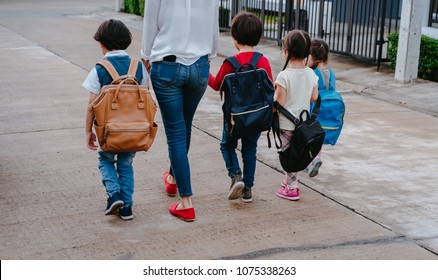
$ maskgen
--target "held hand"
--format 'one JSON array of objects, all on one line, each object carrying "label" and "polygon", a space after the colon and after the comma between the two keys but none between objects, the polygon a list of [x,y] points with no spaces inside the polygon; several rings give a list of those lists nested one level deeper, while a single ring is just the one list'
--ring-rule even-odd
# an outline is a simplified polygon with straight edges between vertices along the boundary
[{"label": "held hand", "polygon": [[86,140],[87,144],[86,144],[89,149],[95,151],[99,148],[98,147],[95,143],[96,139],[96,135],[92,132],[88,132],[87,134],[86,132]]},{"label": "held hand", "polygon": [[149,60],[146,60],[142,59],[142,63],[143,63],[148,73],[150,74],[151,66],[151,64]]}]

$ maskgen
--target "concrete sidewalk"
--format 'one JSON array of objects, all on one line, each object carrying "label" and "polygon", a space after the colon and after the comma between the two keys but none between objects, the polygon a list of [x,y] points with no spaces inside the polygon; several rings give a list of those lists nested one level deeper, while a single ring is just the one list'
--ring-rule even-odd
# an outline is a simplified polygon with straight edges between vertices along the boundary
[{"label": "concrete sidewalk", "polygon": [[[168,214],[167,207],[177,199],[165,196],[161,173],[168,167],[167,150],[162,123],[158,114],[159,133],[152,149],[147,153],[138,153],[134,162],[136,177],[134,220],[128,222],[102,215],[106,200],[97,165],[97,155],[86,149],[83,125],[88,94],[80,85],[101,54],[92,36],[103,19],[119,18],[129,26],[135,38],[128,53],[138,57],[140,47],[142,18],[114,12],[114,1],[97,0],[90,3],[84,0],[71,1],[43,0],[38,2],[5,0],[0,3],[0,80],[2,85],[0,123],[0,209],[3,214],[0,223],[0,259],[438,259],[438,192],[436,188],[438,163],[438,84],[423,81],[410,85],[394,85],[388,68],[377,73],[375,66],[358,63],[334,54],[331,59],[347,108],[344,130],[337,145],[324,147],[322,167],[318,176],[312,179],[300,173],[299,178],[302,184],[302,199],[296,203],[284,200],[275,196],[282,174],[275,150],[268,149],[265,134],[260,139],[253,203],[247,204],[226,199],[229,182],[219,149],[222,125],[221,102],[217,93],[208,89],[195,117],[190,155],[195,207],[199,218],[193,223],[185,223]],[[281,70],[282,64],[279,47],[265,40],[258,48],[271,62],[275,74]],[[229,35],[221,34],[220,51],[224,56],[234,53]],[[224,57],[219,57],[211,62],[213,74],[220,66]]]}]

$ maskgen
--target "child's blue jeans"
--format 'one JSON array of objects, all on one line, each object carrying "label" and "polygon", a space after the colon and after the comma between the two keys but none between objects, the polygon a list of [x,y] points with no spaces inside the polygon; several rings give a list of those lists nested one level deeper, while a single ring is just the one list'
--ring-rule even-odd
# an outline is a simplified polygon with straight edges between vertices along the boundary
[{"label": "child's blue jeans", "polygon": [[[254,179],[256,167],[256,163],[257,143],[261,133],[261,132],[246,136],[241,139],[241,148],[243,167],[243,180],[245,187],[250,188],[254,185]],[[232,177],[238,173],[242,173],[236,153],[236,149],[238,144],[238,140],[231,137],[228,131],[227,124],[225,124],[223,129],[222,140],[220,144],[220,148],[229,176]]]},{"label": "child's blue jeans", "polygon": [[124,203],[124,206],[132,206],[133,202],[132,198],[134,190],[134,181],[133,160],[136,153],[134,152],[119,153],[109,152],[105,152],[99,149],[99,167],[102,177],[102,182],[106,189],[108,196],[112,196],[114,193],[119,192],[121,198]]}]

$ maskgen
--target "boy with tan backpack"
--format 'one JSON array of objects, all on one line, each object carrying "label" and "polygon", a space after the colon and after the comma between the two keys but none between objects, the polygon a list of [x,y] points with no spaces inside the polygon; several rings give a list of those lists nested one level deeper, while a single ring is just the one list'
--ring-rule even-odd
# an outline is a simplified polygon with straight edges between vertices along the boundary
[{"label": "boy with tan backpack", "polygon": [[[94,39],[98,41],[104,55],[104,61],[97,63],[83,83],[83,87],[90,91],[85,127],[87,147],[91,150],[98,150],[99,158],[99,167],[102,177],[102,181],[108,195],[107,204],[104,215],[113,215],[118,214],[124,221],[133,219],[132,208],[133,202],[134,182],[133,161],[136,151],[147,151],[152,144],[156,135],[157,129],[154,119],[157,108],[147,88],[149,77],[147,72],[142,63],[130,58],[126,51],[132,40],[132,36],[128,28],[119,20],[110,19],[102,23],[94,35]],[[100,148],[95,144],[98,139]],[[96,135],[92,130],[94,124]]]}]

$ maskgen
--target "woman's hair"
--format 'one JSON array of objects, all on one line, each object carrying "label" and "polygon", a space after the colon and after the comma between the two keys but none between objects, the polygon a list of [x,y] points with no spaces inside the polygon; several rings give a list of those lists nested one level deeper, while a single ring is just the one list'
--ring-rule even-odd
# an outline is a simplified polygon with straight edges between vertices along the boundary
[{"label": "woman's hair", "polygon": [[124,23],[115,19],[111,19],[104,22],[100,25],[93,38],[97,41],[101,43],[106,49],[110,51],[115,50],[124,50],[128,48],[131,43],[132,37],[131,33]]},{"label": "woman's hair", "polygon": [[310,48],[311,42],[310,37],[306,31],[300,30],[295,29],[287,33],[282,42],[282,47],[284,51],[286,51],[288,56],[285,64],[283,70],[287,67],[288,64],[291,59],[304,59],[308,57],[310,53]]},{"label": "woman's hair", "polygon": [[311,48],[310,53],[316,65],[321,62],[326,63],[328,60],[329,48],[327,44],[324,40],[320,39],[313,39],[311,42]]},{"label": "woman's hair", "polygon": [[231,26],[231,35],[239,44],[251,46],[256,46],[259,42],[262,35],[263,29],[263,25],[260,19],[255,15],[251,13],[245,12],[240,12],[233,18]]}]

